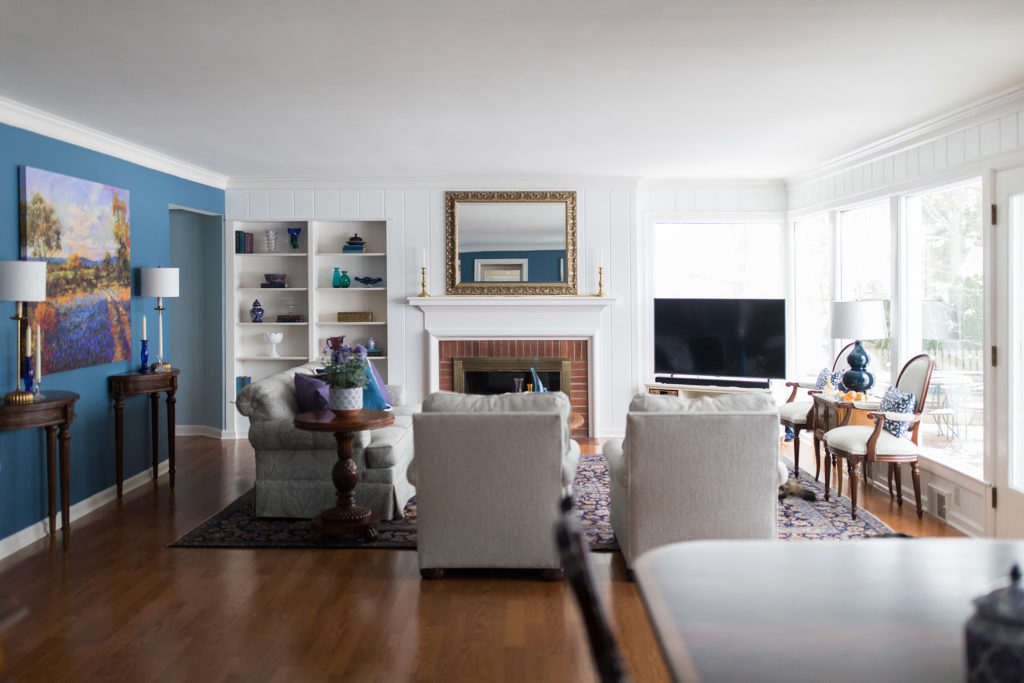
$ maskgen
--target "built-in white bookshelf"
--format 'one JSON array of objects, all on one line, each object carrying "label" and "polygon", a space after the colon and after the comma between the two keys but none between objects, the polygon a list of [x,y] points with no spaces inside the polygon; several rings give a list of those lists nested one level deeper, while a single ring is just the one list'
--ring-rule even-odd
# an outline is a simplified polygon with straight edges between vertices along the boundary
[{"label": "built-in white bookshelf", "polygon": [[[227,220],[226,292],[228,317],[226,324],[226,382],[229,408],[228,427],[245,434],[248,421],[233,409],[239,376],[256,381],[284,369],[319,358],[328,338],[343,335],[347,344],[365,344],[372,335],[383,354],[370,356],[382,377],[387,382],[388,319],[387,220],[276,221]],[[251,233],[252,253],[235,253],[235,232]],[[366,243],[363,253],[345,253],[342,246],[357,233]],[[285,274],[285,288],[261,287],[266,274]],[[370,321],[338,322],[338,312],[370,314]],[[271,346],[264,337],[265,332],[282,332],[282,340],[277,346],[278,357],[271,356]],[[334,287],[334,269],[349,275],[349,287]],[[262,322],[253,322],[250,311],[258,299],[264,312]],[[288,228],[300,229],[297,250],[290,245]],[[357,277],[382,278],[375,286],[367,287],[356,281]],[[276,232],[276,251],[268,250],[268,231]],[[302,316],[301,321],[279,322],[279,315]]]}]

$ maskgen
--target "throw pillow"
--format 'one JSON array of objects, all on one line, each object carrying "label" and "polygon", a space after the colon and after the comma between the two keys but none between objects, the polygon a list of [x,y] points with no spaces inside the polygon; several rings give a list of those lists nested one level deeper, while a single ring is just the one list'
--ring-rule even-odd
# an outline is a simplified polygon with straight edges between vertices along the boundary
[{"label": "throw pillow", "polygon": [[843,393],[847,391],[847,389],[842,381],[843,376],[846,372],[843,370],[838,370],[832,374],[832,382],[833,386],[838,393]]},{"label": "throw pillow", "polygon": [[296,373],[294,377],[296,396],[300,412],[323,410],[329,409],[329,388],[325,381],[306,374]]},{"label": "throw pillow", "polygon": [[827,382],[830,373],[829,369],[825,366],[820,372],[816,380],[815,385],[815,390],[823,390]]},{"label": "throw pillow", "polygon": [[[914,394],[901,392],[897,387],[889,386],[884,394],[879,406],[879,411],[885,413],[894,413],[913,414],[914,408]],[[910,423],[900,421],[883,419],[883,428],[898,438],[908,433]]]}]

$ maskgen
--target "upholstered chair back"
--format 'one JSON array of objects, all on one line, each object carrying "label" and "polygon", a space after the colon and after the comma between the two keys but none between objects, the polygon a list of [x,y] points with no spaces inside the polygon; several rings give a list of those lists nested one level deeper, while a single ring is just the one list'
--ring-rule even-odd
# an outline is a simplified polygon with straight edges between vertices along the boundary
[{"label": "upholstered chair back", "polygon": [[915,402],[914,413],[922,413],[930,383],[934,362],[929,354],[920,354],[910,359],[903,367],[897,379],[896,387],[903,393],[913,393]]}]

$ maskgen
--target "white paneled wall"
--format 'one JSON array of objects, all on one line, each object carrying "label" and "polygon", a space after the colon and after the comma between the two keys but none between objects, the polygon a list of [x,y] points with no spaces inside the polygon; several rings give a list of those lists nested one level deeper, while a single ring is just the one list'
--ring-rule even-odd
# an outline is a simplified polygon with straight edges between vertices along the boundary
[{"label": "white paneled wall", "polygon": [[[399,282],[388,282],[389,361],[387,381],[405,385],[410,399],[419,402],[429,389],[428,344],[421,310],[408,305],[406,298],[421,292],[421,267],[424,251],[427,258],[427,291],[433,296],[444,296],[444,245],[445,235],[444,192],[449,189],[478,189],[461,184],[453,187],[279,187],[271,188],[235,188],[227,190],[226,205],[229,220],[287,220],[388,219],[388,272],[402,274]],[[617,299],[604,315],[595,343],[598,354],[592,374],[595,390],[595,409],[600,415],[601,437],[623,434],[626,410],[635,388],[646,380],[635,375],[633,359],[637,342],[633,305],[638,277],[634,269],[635,193],[633,186],[585,187],[566,185],[538,187],[510,181],[499,189],[568,189],[577,191],[578,290],[581,295],[597,293],[597,261],[603,249],[605,261],[605,293]],[[523,327],[529,327],[529,316],[524,316]]]},{"label": "white paneled wall", "polygon": [[847,161],[830,164],[825,170],[808,174],[791,181],[788,188],[788,210],[804,212],[845,202],[850,203],[868,197],[948,178],[974,173],[987,167],[999,168],[1004,156],[1008,165],[1020,165],[1020,155],[1024,153],[1024,94],[1019,94],[991,108],[982,108],[971,116],[958,117],[955,123],[934,122],[920,133],[902,135],[890,144],[879,144],[876,149],[855,154]]}]

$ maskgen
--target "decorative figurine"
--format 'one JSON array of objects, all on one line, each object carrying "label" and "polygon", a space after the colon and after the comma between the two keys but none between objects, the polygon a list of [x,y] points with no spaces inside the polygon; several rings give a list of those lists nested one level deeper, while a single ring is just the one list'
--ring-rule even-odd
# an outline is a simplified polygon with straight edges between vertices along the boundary
[{"label": "decorative figurine", "polygon": [[250,318],[253,323],[261,323],[263,320],[264,312],[265,312],[261,304],[257,298],[254,302],[250,311]]},{"label": "decorative figurine", "polygon": [[361,277],[354,277],[355,281],[360,283],[366,287],[372,287],[383,281],[383,278],[377,277],[363,276]]}]

